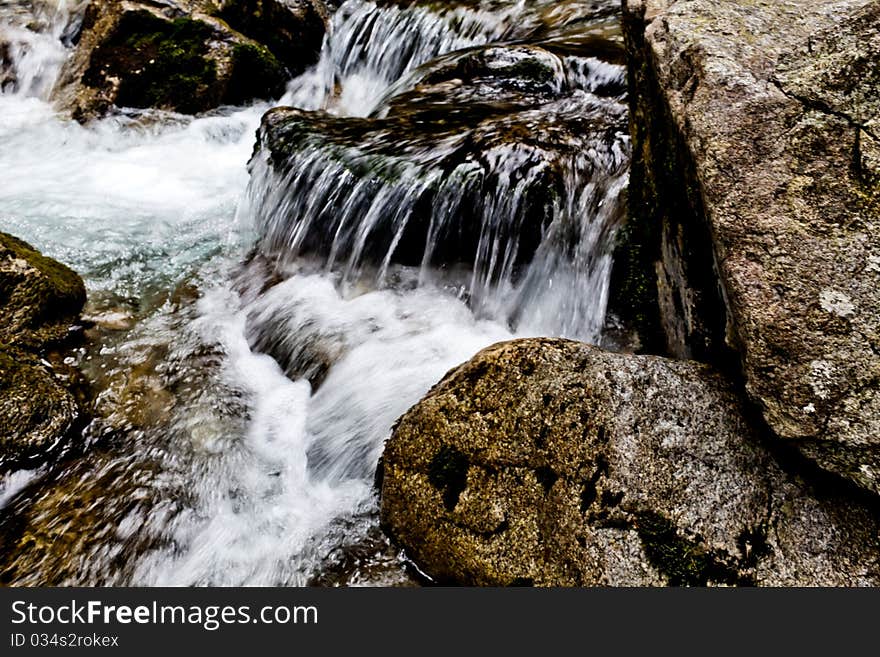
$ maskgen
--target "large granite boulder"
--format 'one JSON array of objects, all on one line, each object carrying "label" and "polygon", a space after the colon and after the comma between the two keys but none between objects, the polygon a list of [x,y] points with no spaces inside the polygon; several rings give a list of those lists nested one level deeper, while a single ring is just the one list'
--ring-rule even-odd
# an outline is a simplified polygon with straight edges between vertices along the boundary
[{"label": "large granite boulder", "polygon": [[0,469],[29,463],[50,454],[74,434],[84,416],[77,373],[54,356],[55,352],[70,338],[85,300],[85,289],[82,279],[67,267],[43,255],[28,244],[8,234],[0,233]]},{"label": "large granite boulder", "polygon": [[240,104],[256,99],[282,96],[289,78],[300,73],[317,60],[325,29],[326,12],[319,0],[288,2],[277,0],[254,1],[172,0],[161,4],[137,0],[91,0],[85,11],[77,47],[61,71],[54,93],[57,104],[81,122],[104,114],[113,106],[162,109],[193,114],[225,104]]},{"label": "large granite boulder", "polygon": [[725,361],[743,369],[748,392],[772,430],[824,467],[880,493],[880,85],[880,4],[871,0],[792,0],[785,2],[737,2],[730,0],[624,1],[624,18],[630,64],[634,159],[630,192],[632,214],[618,282],[649,325],[652,309],[660,308],[661,321],[653,324],[675,355]]},{"label": "large granite boulder", "polygon": [[528,339],[492,346],[449,374],[400,420],[387,444],[377,477],[381,492],[381,522],[386,531],[428,575],[440,581],[476,585],[691,585],[714,584],[798,585],[880,585],[880,537],[877,511],[846,493],[816,490],[782,469],[752,431],[737,393],[706,365],[654,357],[614,354],[566,340]]}]

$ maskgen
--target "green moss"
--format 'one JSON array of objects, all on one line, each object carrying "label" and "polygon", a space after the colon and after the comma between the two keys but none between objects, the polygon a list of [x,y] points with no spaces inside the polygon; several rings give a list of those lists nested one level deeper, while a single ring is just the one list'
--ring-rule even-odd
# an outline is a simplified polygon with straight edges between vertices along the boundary
[{"label": "green moss", "polygon": [[225,0],[215,14],[242,34],[264,45],[292,75],[299,75],[309,66],[317,62],[325,30],[324,19],[312,3],[299,3],[295,6],[276,0]]},{"label": "green moss", "polygon": [[214,29],[206,23],[186,18],[180,18],[170,21],[160,18],[145,10],[125,12],[110,38],[95,50],[83,79],[84,84],[98,88],[105,86],[109,77],[118,77],[121,81],[116,100],[119,105],[139,108],[156,107],[187,113],[202,111],[217,104],[216,92],[212,88],[217,79],[216,65],[208,56],[208,41],[214,34]]},{"label": "green moss", "polygon": [[[70,321],[79,313],[85,302],[86,294],[82,279],[70,268],[42,254],[24,241],[4,233],[0,233],[0,311],[6,320],[0,326],[0,341],[11,343],[23,343],[44,325]],[[30,342],[42,342],[36,338]],[[29,332],[29,336],[22,333]]]},{"label": "green moss", "polygon": [[[22,381],[24,377],[24,373],[21,361],[21,358],[16,357],[14,352],[4,345],[0,345],[0,393],[14,387]],[[4,427],[0,427],[0,434],[4,435],[8,432],[3,431]]]},{"label": "green moss", "polygon": [[667,577],[671,586],[705,586],[708,582],[729,584],[748,585],[750,582],[741,577],[736,569],[727,564],[720,556],[709,552],[702,547],[680,536],[672,522],[661,515],[653,512],[643,512],[637,516],[635,527],[641,540],[647,557],[657,569]]},{"label": "green moss", "polygon": [[232,69],[223,101],[230,104],[240,104],[258,97],[264,97],[267,93],[274,97],[280,97],[285,90],[287,75],[283,66],[273,54],[265,47],[255,43],[241,43],[234,46],[232,54]]}]

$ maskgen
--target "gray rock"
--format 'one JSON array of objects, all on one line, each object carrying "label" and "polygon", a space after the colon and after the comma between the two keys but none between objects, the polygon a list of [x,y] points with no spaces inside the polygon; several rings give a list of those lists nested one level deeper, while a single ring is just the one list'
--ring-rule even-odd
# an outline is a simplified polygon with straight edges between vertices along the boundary
[{"label": "gray rock", "polygon": [[750,395],[777,436],[791,442],[825,468],[849,478],[872,492],[880,492],[880,234],[880,6],[871,0],[794,0],[785,2],[683,1],[624,1],[624,19],[630,62],[635,162],[630,190],[635,223],[628,231],[641,235],[642,286],[634,285],[663,309],[662,329],[674,354],[703,358],[731,347],[741,361]]},{"label": "gray rock", "polygon": [[441,581],[475,585],[691,585],[714,584],[800,585],[880,585],[880,535],[877,512],[841,492],[818,491],[782,470],[751,430],[738,395],[706,365],[651,357],[614,354],[566,340],[532,339],[494,345],[448,375],[399,421],[385,449],[377,480],[381,490],[381,522],[386,531],[427,574]]}]

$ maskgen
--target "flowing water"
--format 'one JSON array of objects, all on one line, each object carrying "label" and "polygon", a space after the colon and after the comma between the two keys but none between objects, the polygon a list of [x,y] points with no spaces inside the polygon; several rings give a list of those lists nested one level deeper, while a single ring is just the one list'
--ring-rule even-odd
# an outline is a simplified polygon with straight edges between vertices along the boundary
[{"label": "flowing water", "polygon": [[[405,562],[378,530],[373,473],[393,422],[449,370],[489,344],[519,335],[561,335],[597,342],[602,340],[614,238],[628,162],[622,66],[612,55],[619,41],[613,2],[468,0],[441,4],[347,0],[336,12],[318,65],[291,83],[280,104],[307,111],[277,110],[282,133],[297,137],[275,150],[272,122],[260,123],[270,104],[224,109],[197,117],[127,110],[84,127],[57,115],[48,100],[82,10],[71,2],[30,14],[19,3],[0,0],[0,42],[10,43],[0,74],[0,226],[80,271],[89,289],[87,340],[71,359],[81,367],[96,391],[95,416],[82,440],[51,466],[5,474],[0,482],[1,580],[13,584],[260,585],[409,583]],[[547,65],[536,83],[502,76],[537,56]],[[491,75],[460,81],[463,61],[483,63]],[[257,129],[264,147],[251,159]]]}]

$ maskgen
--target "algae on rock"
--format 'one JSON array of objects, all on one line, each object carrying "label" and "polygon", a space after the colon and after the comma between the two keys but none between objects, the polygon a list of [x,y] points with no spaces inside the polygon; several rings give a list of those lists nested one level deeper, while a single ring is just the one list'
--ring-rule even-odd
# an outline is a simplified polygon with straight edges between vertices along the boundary
[{"label": "algae on rock", "polygon": [[[165,8],[138,0],[92,0],[86,10],[77,47],[61,72],[53,94],[58,105],[78,120],[85,121],[106,114],[112,107],[155,108],[190,114],[201,112],[226,104],[240,104],[258,99],[282,96],[290,77],[300,73],[317,58],[325,28],[325,17],[315,8],[310,14],[279,3],[272,3],[287,23],[301,27],[301,39],[294,45],[299,60],[286,50],[273,48],[274,41],[263,43],[238,31],[222,18],[225,5],[219,6],[210,0],[182,0]],[[309,7],[319,7],[318,0],[314,0]],[[263,36],[265,30],[254,33]]]}]

